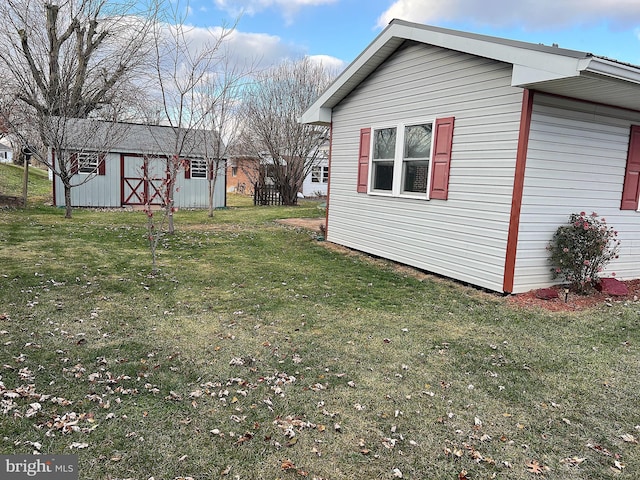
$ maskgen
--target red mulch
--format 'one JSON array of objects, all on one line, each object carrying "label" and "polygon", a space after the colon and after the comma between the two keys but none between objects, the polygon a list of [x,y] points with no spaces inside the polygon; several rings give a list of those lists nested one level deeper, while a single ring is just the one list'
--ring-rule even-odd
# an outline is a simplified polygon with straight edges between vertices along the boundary
[{"label": "red mulch", "polygon": [[623,281],[629,291],[628,295],[624,296],[613,296],[594,290],[586,295],[581,295],[570,291],[566,303],[564,290],[562,286],[550,287],[558,291],[559,298],[548,300],[537,298],[535,290],[529,292],[513,295],[507,298],[507,301],[519,306],[526,307],[538,307],[552,311],[578,311],[609,303],[620,302],[637,302],[640,298],[640,279],[635,280]]}]

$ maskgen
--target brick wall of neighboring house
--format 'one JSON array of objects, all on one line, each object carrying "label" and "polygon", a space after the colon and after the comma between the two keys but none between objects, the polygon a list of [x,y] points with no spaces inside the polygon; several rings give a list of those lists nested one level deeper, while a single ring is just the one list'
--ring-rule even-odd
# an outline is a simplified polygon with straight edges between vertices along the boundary
[{"label": "brick wall of neighboring house", "polygon": [[259,159],[252,157],[236,157],[229,160],[226,174],[227,182],[227,193],[239,193],[253,195],[253,186],[258,177],[259,167]]}]

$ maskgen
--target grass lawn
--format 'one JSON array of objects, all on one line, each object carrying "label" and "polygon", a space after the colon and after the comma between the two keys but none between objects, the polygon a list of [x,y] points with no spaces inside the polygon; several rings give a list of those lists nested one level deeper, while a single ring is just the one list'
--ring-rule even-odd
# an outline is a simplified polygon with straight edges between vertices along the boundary
[{"label": "grass lawn", "polygon": [[[29,169],[28,194],[28,204],[40,204],[51,201],[52,193],[52,184],[48,177],[48,172],[43,169],[31,166]],[[22,166],[2,163],[0,166],[0,195],[4,195],[22,197],[23,179],[23,174],[24,170]]]},{"label": "grass lawn", "polygon": [[395,479],[634,479],[640,477],[640,419],[638,387],[640,380],[640,303],[617,303],[578,313],[555,313],[517,309],[498,297],[440,279],[418,278],[385,262],[325,248],[310,232],[276,224],[276,218],[321,216],[317,202],[304,202],[298,207],[256,207],[236,196],[210,220],[204,212],[179,211],[176,215],[176,235],[164,239],[159,255],[160,275],[150,277],[150,254],[145,242],[145,216],[139,212],[98,212],[78,209],[68,221],[61,210],[44,206],[0,211],[0,452],[78,454],[81,479]]}]

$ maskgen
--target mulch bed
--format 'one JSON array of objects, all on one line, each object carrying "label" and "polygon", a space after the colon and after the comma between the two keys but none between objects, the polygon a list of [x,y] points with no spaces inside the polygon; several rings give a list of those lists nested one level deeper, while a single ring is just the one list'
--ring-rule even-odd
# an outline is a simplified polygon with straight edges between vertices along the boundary
[{"label": "mulch bed", "polygon": [[564,288],[561,286],[550,287],[558,292],[558,298],[551,299],[547,300],[538,298],[536,290],[524,293],[512,295],[507,298],[507,301],[516,305],[523,307],[537,307],[552,311],[579,311],[603,305],[612,305],[617,302],[638,302],[640,299],[640,279],[622,282],[627,286],[629,293],[625,296],[612,296],[605,293],[594,290],[586,295],[581,295],[570,291],[565,303],[565,297]]}]

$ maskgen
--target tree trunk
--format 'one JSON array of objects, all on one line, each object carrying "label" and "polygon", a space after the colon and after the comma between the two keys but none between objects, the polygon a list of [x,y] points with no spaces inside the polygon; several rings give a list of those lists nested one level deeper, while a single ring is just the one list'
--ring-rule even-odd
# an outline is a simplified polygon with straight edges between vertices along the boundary
[{"label": "tree trunk", "polygon": [[64,186],[65,210],[65,218],[72,218],[71,194],[71,187],[65,181]]}]

